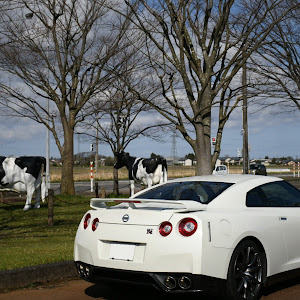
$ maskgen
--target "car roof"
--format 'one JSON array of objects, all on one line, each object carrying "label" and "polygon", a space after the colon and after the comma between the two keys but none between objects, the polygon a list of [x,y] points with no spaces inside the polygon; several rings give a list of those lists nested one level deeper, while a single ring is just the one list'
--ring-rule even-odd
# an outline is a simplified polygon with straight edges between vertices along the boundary
[{"label": "car roof", "polygon": [[280,178],[276,177],[268,176],[269,177],[264,176],[249,174],[227,174],[221,175],[215,174],[217,175],[209,175],[197,176],[180,178],[168,181],[168,182],[172,181],[173,182],[195,181],[204,181],[219,182],[236,183],[245,182],[251,180],[262,180],[268,182],[276,181]]}]

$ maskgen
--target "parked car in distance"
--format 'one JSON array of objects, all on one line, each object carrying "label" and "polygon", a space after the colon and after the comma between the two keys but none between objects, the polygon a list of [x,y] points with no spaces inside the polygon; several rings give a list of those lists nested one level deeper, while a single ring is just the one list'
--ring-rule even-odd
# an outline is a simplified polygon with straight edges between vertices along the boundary
[{"label": "parked car in distance", "polygon": [[300,219],[300,191],[289,183],[278,177],[229,174],[221,175],[198,176],[172,180],[141,191],[129,198],[102,199],[98,198],[91,199],[90,203],[91,209],[85,213],[78,227],[74,247],[74,259],[80,277],[96,284],[111,282],[116,289],[118,283],[135,284],[147,284],[169,293],[189,293],[205,291],[212,291],[222,294],[222,299],[239,300],[258,300],[264,287],[289,274],[294,275],[300,270],[300,241],[299,237]]},{"label": "parked car in distance", "polygon": [[217,165],[213,171],[213,174],[216,175],[216,174],[221,175],[228,174],[228,170],[226,165]]},{"label": "parked car in distance", "polygon": [[265,165],[261,164],[250,164],[249,172],[250,174],[259,175],[265,175],[266,177],[267,173]]}]

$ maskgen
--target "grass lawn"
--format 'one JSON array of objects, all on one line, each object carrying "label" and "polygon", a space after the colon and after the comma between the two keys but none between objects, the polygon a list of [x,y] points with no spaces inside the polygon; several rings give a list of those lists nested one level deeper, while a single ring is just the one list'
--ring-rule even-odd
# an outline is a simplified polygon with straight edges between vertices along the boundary
[{"label": "grass lawn", "polygon": [[64,261],[73,259],[73,245],[76,232],[79,223],[83,215],[89,208],[89,202],[90,198],[74,196],[56,196],[54,203],[54,227],[48,227],[48,210],[46,202],[42,204],[40,209],[31,209],[25,212],[22,210],[26,201],[9,201],[5,200],[5,203],[0,203],[0,270],[6,270],[42,264]]},{"label": "grass lawn", "polygon": [[[25,212],[23,210],[25,203],[24,197],[20,199],[16,197],[12,200],[5,199],[3,204],[0,200],[0,270],[7,270],[43,264],[71,260],[73,259],[73,245],[76,232],[79,223],[85,212],[90,209],[89,203],[91,197],[73,196],[62,196],[60,195],[55,197],[54,204],[54,227],[48,227],[48,212],[47,203],[41,203],[41,209],[31,209]],[[300,189],[300,178],[296,177],[285,177],[289,181]],[[129,197],[125,195],[119,195],[122,197]]]}]

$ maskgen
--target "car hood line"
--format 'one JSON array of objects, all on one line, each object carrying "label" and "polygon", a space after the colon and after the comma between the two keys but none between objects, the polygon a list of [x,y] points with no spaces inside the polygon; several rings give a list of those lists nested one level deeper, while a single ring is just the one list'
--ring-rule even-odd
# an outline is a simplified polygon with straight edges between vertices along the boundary
[{"label": "car hood line", "polygon": [[122,206],[122,208],[135,209],[153,209],[153,205],[157,205],[157,208],[165,209],[169,211],[170,210],[174,210],[177,212],[186,212],[206,210],[208,206],[192,200],[172,200],[150,199],[144,199],[136,198],[132,199],[124,198],[113,198],[109,199],[103,198],[92,198],[90,201],[90,207],[94,209],[107,209],[111,208],[107,206],[106,203],[111,202],[119,203],[127,205],[127,207]]}]

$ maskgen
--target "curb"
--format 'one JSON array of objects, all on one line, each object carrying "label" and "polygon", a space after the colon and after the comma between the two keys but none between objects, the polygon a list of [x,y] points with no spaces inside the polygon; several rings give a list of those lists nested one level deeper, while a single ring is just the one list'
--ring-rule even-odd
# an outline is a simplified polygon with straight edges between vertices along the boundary
[{"label": "curb", "polygon": [[12,289],[17,289],[26,287],[36,283],[46,283],[50,281],[54,281],[69,278],[73,278],[78,276],[74,261],[68,261],[64,262],[61,262],[49,264],[33,266],[5,271],[0,271],[0,291]]}]

